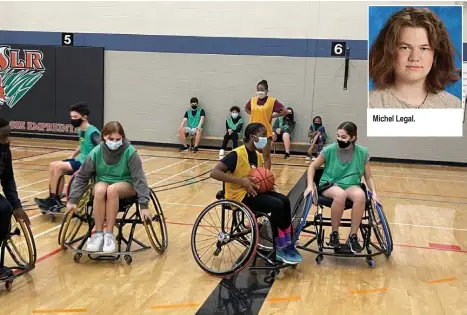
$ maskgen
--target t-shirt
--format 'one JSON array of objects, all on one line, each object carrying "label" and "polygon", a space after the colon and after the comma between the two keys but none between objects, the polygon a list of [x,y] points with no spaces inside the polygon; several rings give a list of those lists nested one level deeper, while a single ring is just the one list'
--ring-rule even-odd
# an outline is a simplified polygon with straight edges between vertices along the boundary
[{"label": "t-shirt", "polygon": [[[341,162],[346,163],[348,163],[353,157],[354,153],[354,149],[349,150],[347,149],[343,149],[339,147],[337,149],[337,153]],[[369,162],[370,158],[370,156],[368,152],[365,159],[365,164],[367,164]],[[321,151],[320,154],[324,159],[326,159],[324,153],[324,151]]]},{"label": "t-shirt", "polygon": [[[236,168],[237,162],[238,157],[237,152],[233,151],[229,153],[220,161],[222,162],[227,166],[228,170],[232,173],[234,173]],[[251,151],[245,146],[248,156],[248,160],[250,164],[250,166],[253,165],[258,168],[258,163],[256,151]]]},{"label": "t-shirt", "polygon": [[[191,113],[194,118],[196,116],[197,110],[191,110]],[[201,109],[200,116],[201,117],[205,116],[205,112],[204,109]],[[188,119],[188,115],[186,111],[184,117],[184,118]]]},{"label": "t-shirt", "polygon": [[445,91],[440,92],[436,94],[430,93],[429,92],[423,104],[419,105],[412,105],[406,102],[398,97],[389,88],[384,90],[374,90],[370,92],[369,97],[369,108],[386,108],[403,109],[405,108],[410,109],[414,109],[418,108],[422,109],[433,108],[462,108],[462,103],[460,99],[453,95]]}]

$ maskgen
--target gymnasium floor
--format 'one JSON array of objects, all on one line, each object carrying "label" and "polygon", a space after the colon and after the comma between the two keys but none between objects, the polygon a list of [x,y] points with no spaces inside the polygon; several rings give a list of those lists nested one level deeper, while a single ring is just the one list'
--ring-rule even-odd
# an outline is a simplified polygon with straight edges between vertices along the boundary
[{"label": "gymnasium floor", "polygon": [[[28,209],[38,253],[36,268],[30,274],[16,279],[10,293],[0,288],[0,314],[103,314],[312,314],[467,314],[467,168],[424,166],[372,163],[373,174],[389,221],[395,245],[391,258],[376,256],[376,268],[369,269],[364,259],[337,259],[327,256],[319,267],[312,253],[302,252],[304,260],[296,270],[288,269],[270,287],[261,282],[262,274],[243,272],[233,281],[222,281],[204,273],[193,259],[190,247],[192,225],[200,211],[213,200],[221,184],[211,179],[183,187],[158,193],[168,223],[169,245],[166,255],[160,256],[153,250],[134,255],[132,265],[128,266],[123,260],[116,262],[95,262],[83,257],[79,264],[73,262],[72,253],[60,249],[57,239],[61,216],[53,223],[33,206],[33,197],[47,195],[48,179],[47,165],[52,161],[68,158],[76,146],[75,141],[44,140],[16,138],[12,141],[15,174],[21,199]],[[197,154],[180,154],[174,149],[138,146],[150,186],[157,187],[190,178],[210,170],[217,162],[217,151],[202,151]],[[282,153],[273,157],[273,169],[280,192],[287,194],[306,171],[307,165],[302,157],[284,160]],[[246,292],[256,291],[254,296],[239,297],[232,288],[233,284],[246,286]],[[250,311],[238,312],[246,304]]]}]

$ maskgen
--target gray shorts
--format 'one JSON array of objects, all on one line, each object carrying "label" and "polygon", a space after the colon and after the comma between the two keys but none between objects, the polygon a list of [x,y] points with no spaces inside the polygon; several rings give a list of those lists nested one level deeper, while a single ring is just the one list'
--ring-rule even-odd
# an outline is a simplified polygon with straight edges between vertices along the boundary
[{"label": "gray shorts", "polygon": [[197,129],[195,128],[193,128],[185,127],[185,134],[191,136],[195,136],[196,134]]}]

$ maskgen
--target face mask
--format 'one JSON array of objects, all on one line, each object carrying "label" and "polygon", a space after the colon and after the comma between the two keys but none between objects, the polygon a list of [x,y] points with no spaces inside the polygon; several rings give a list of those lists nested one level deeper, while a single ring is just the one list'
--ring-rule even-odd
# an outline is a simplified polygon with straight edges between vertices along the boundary
[{"label": "face mask", "polygon": [[323,125],[319,123],[314,123],[314,127],[315,125],[316,129],[318,129]]},{"label": "face mask", "polygon": [[198,106],[197,104],[191,104],[191,108],[194,110],[196,110]]},{"label": "face mask", "polygon": [[74,125],[72,126],[76,128],[78,127],[82,124],[83,120],[84,119],[81,118],[77,119],[71,119],[71,124]]},{"label": "face mask", "polygon": [[267,144],[267,138],[265,137],[258,137],[259,141],[258,142],[254,142],[255,146],[258,150],[261,150],[265,148]]},{"label": "face mask", "polygon": [[266,92],[264,91],[257,91],[257,94],[258,98],[262,99],[266,96]]},{"label": "face mask", "polygon": [[290,114],[286,115],[286,118],[290,120],[291,118],[292,120],[292,116],[293,115]]},{"label": "face mask", "polygon": [[237,113],[232,113],[231,115],[233,119],[239,118],[238,117],[239,114]]},{"label": "face mask", "polygon": [[120,147],[121,147],[123,142],[122,139],[118,141],[116,141],[106,140],[106,144],[109,149],[112,150],[116,150]]},{"label": "face mask", "polygon": [[338,144],[340,148],[347,148],[351,143],[352,142],[348,141],[337,140]]}]

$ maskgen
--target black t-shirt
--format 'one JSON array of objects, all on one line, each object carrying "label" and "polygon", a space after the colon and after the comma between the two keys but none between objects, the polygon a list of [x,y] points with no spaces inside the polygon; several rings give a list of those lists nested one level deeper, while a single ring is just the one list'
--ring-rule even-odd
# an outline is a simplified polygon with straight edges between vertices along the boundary
[{"label": "black t-shirt", "polygon": [[[205,112],[204,109],[201,109],[200,116],[201,117],[205,116]],[[195,117],[197,112],[197,110],[191,110],[192,116]],[[188,119],[188,116],[186,111],[184,117],[184,118]]]},{"label": "black t-shirt", "polygon": [[[237,162],[238,157],[237,152],[233,151],[229,153],[221,160],[227,167],[228,169],[231,173],[234,173],[236,168]],[[256,151],[251,151],[246,147],[245,146],[248,155],[248,159],[250,166],[254,165],[252,166],[258,167],[258,160]]]}]

